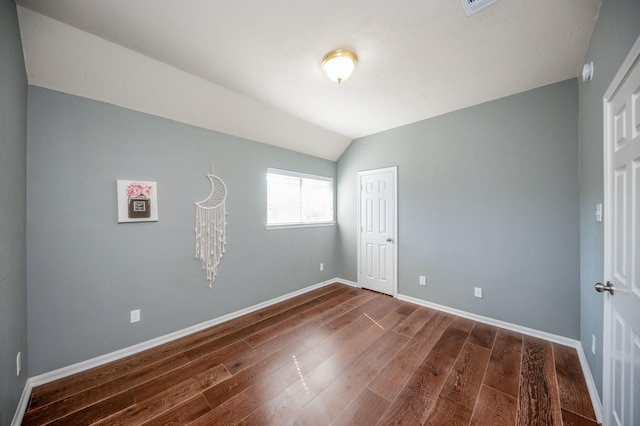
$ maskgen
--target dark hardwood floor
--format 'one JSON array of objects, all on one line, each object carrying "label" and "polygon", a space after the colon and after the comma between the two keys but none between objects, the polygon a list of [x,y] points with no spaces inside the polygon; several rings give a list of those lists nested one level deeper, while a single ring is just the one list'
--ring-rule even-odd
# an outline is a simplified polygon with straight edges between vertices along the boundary
[{"label": "dark hardwood floor", "polygon": [[388,425],[595,425],[595,416],[575,349],[411,304],[377,293],[338,284],[333,284],[132,356],[33,389],[23,424],[98,425],[156,425],[179,424],[210,425]]}]

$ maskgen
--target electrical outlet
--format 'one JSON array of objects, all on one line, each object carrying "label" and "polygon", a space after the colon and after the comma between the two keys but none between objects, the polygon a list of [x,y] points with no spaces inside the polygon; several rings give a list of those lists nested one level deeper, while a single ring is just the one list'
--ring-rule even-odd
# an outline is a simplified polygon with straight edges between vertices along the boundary
[{"label": "electrical outlet", "polygon": [[132,310],[130,313],[130,322],[132,323],[139,322],[140,320],[140,309],[136,309],[138,310]]},{"label": "electrical outlet", "polygon": [[21,370],[21,352],[18,352],[17,356],[16,357],[16,366],[17,376],[20,376]]},{"label": "electrical outlet", "polygon": [[324,269],[324,263],[320,263],[320,271],[323,271]]},{"label": "electrical outlet", "polygon": [[474,296],[478,298],[482,298],[483,297],[482,292],[482,288],[476,287],[474,289]]},{"label": "electrical outlet", "polygon": [[591,348],[592,354],[594,354],[595,356],[596,350],[596,339],[595,335],[592,335],[592,341]]},{"label": "electrical outlet", "polygon": [[424,276],[420,276],[419,279],[419,284],[422,286],[426,286],[426,277]]}]

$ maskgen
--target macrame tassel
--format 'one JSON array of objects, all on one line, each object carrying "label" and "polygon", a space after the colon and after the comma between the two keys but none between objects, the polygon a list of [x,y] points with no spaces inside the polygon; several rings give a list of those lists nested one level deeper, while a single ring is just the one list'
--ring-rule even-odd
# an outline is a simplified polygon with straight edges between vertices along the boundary
[{"label": "macrame tassel", "polygon": [[200,202],[196,202],[196,225],[195,229],[196,239],[196,258],[202,262],[202,267],[206,272],[207,279],[211,288],[218,274],[218,266],[226,250],[226,210],[225,206],[226,194],[226,187],[222,181],[217,177],[213,175],[207,175],[211,181],[212,187],[212,191],[209,197],[205,200]]}]

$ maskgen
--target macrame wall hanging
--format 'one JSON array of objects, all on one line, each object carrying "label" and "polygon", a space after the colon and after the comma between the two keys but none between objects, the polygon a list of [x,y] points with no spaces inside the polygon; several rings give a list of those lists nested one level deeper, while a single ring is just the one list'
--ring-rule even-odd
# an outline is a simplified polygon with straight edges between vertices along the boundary
[{"label": "macrame wall hanging", "polygon": [[218,273],[218,266],[222,257],[225,253],[226,239],[226,212],[225,203],[227,192],[226,186],[222,180],[213,174],[213,165],[212,167],[212,174],[207,174],[212,186],[210,194],[207,199],[195,203],[196,207],[196,225],[195,229],[196,239],[196,258],[201,260],[203,269],[206,271],[206,276],[211,289]]}]

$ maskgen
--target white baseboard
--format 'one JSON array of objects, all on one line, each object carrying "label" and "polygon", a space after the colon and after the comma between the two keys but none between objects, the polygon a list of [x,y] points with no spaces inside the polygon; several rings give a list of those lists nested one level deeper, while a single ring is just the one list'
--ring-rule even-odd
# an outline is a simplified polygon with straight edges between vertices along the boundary
[{"label": "white baseboard", "polygon": [[234,312],[177,331],[116,351],[87,360],[39,375],[31,378],[33,388],[34,387],[96,367],[143,351],[177,339],[202,330],[236,318],[294,297],[336,282],[343,283],[344,280],[336,279],[321,282],[304,288]]},{"label": "white baseboard", "polygon": [[398,294],[398,299],[406,301],[430,308],[491,325],[502,328],[518,332],[523,334],[561,344],[567,346],[576,347],[579,341],[569,338],[538,330],[503,321],[457,309],[404,295]]},{"label": "white baseboard", "polygon": [[335,283],[356,286],[352,281],[335,278],[312,285],[304,288],[269,300],[184,329],[180,330],[116,351],[32,377],[27,380],[13,420],[12,425],[20,425],[25,412],[33,388],[107,363],[115,361],[188,335],[264,308],[319,288]]},{"label": "white baseboard", "polygon": [[340,278],[335,278],[332,280],[330,280],[331,283],[335,282],[347,285],[354,287],[359,287],[357,283],[352,281]]},{"label": "white baseboard", "polygon": [[[40,385],[72,375],[146,350],[255,311],[333,283],[339,283],[350,286],[359,287],[356,282],[339,278],[334,278],[304,288],[234,312],[181,330],[122,349],[30,378],[27,381],[13,419],[12,425],[17,426],[21,424],[33,388]],[[602,422],[602,405],[589,367],[581,343],[577,340],[525,327],[515,324],[475,314],[404,295],[398,294],[398,299],[488,324],[576,348],[587,384],[598,422]]]},{"label": "white baseboard", "polygon": [[602,423],[602,404],[598,394],[597,389],[582,346],[581,341],[534,329],[476,314],[442,305],[409,296],[398,294],[398,299],[455,315],[502,328],[567,346],[572,347],[576,349],[583,373],[585,378],[597,421]]},{"label": "white baseboard", "polygon": [[31,379],[27,379],[13,419],[11,425],[14,426],[20,426],[22,422],[24,414],[27,408],[33,386],[31,382]]},{"label": "white baseboard", "polygon": [[591,399],[592,403],[598,423],[603,424],[603,408],[602,401],[600,397],[593,377],[583,348],[578,340],[578,346],[576,348],[580,362],[585,378]]}]

